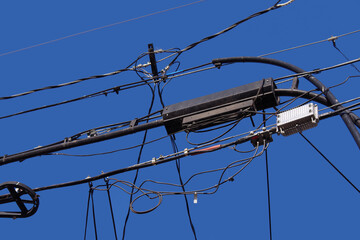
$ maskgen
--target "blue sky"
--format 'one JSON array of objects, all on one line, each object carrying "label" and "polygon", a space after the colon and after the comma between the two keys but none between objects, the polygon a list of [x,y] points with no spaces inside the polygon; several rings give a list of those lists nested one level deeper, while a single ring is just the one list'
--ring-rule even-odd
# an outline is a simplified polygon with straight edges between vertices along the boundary
[{"label": "blue sky", "polygon": [[[184,7],[82,34],[17,52],[13,51],[100,27],[191,3],[192,1],[91,1],[22,1],[2,2],[0,50],[1,80],[0,96],[5,96],[51,85],[55,85],[89,76],[107,73],[124,68],[147,50],[147,43],[153,43],[156,49],[181,48],[217,32],[250,15],[273,5],[275,1],[264,0],[248,1],[222,1],[206,0]],[[274,135],[268,149],[273,239],[360,239],[360,196],[299,134],[286,137]],[[199,45],[179,57],[180,70],[210,62],[215,58],[239,56],[257,56],[359,30],[359,0],[332,1],[295,1],[291,4],[255,18],[214,39]],[[126,121],[147,115],[151,97],[149,87],[143,86],[115,94],[111,94],[0,120],[2,137],[0,155],[12,154],[62,140],[77,133],[100,126]],[[265,157],[261,156],[252,161],[232,182],[222,185],[215,195],[198,195],[198,204],[193,204],[193,195],[188,196],[191,214],[198,239],[269,239],[269,233]],[[40,204],[38,212],[34,216],[24,219],[1,219],[2,237],[16,239],[32,238],[43,239],[81,239],[84,235],[86,208],[89,186],[83,185],[40,192]],[[88,157],[44,156],[28,159],[23,162],[1,166],[0,182],[18,181],[34,188],[80,179],[136,164],[139,148],[107,155]],[[233,65],[176,78],[168,83],[163,94],[164,103],[168,105],[270,77],[277,78],[292,73],[277,67],[246,63]],[[162,204],[155,210],[147,214],[130,214],[125,239],[193,239],[183,196],[164,196]],[[304,133],[356,186],[360,187],[359,166],[359,149],[339,116],[320,121],[319,126]],[[92,80],[75,85],[8,100],[0,100],[1,116],[81,96],[119,85],[141,80],[134,72],[130,71],[115,76]],[[346,60],[333,46],[329,40],[321,43],[269,56],[309,70],[335,65]],[[224,167],[232,162],[251,156],[226,149],[215,152],[181,159],[181,171],[183,180],[198,172]],[[98,237],[102,239],[115,239],[106,191],[96,191],[94,195]],[[132,135],[65,151],[70,154],[85,154],[109,151],[142,143],[143,133]],[[140,170],[138,184],[147,179],[166,182],[179,183],[175,162]],[[114,186],[111,193],[118,235],[120,240],[129,203],[129,195]],[[327,87],[338,84],[350,76],[360,75],[351,65],[316,75]],[[351,59],[360,57],[359,42],[360,32],[336,39],[337,47]],[[141,162],[172,153],[170,139],[165,139],[144,147]],[[345,101],[359,96],[359,78],[352,78],[345,84],[331,90],[340,101]],[[219,176],[210,174],[195,178],[186,190],[202,188],[216,184]],[[253,129],[249,119],[245,119],[226,136],[248,132]],[[194,142],[207,141],[225,130],[215,132],[189,135]],[[191,147],[183,132],[175,135],[179,150]],[[164,127],[148,131],[148,141],[166,135]],[[144,211],[157,203],[142,199],[133,206]],[[134,172],[112,176],[120,180],[133,182],[134,176]],[[95,239],[91,213],[86,239]],[[301,78],[299,89],[308,90],[314,88]],[[149,188],[160,191],[173,190],[167,187],[149,184]],[[154,103],[153,111],[162,109],[158,96]],[[237,146],[241,150],[252,149],[250,142]],[[170,61],[159,62],[159,69],[164,68]],[[142,64],[149,62],[146,56],[137,63]],[[260,124],[261,116],[255,116],[255,122]],[[279,88],[288,88],[290,84],[280,84]],[[98,180],[93,185],[103,184],[104,180]],[[168,55],[159,53],[158,59]],[[296,101],[290,108],[303,102]],[[274,124],[276,120],[272,119],[267,124]],[[2,211],[7,210],[5,206],[0,206]],[[176,71],[174,66],[168,72]]]}]

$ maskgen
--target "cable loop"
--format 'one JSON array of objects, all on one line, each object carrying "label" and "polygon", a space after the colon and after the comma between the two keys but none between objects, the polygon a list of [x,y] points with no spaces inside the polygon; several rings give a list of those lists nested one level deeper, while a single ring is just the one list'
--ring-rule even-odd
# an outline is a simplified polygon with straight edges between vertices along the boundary
[{"label": "cable loop", "polygon": [[155,194],[158,196],[151,199],[159,198],[157,205],[150,209],[143,211],[138,211],[134,210],[133,206],[134,202],[138,200],[140,198],[144,196],[148,196],[149,193],[144,193],[134,199],[130,204],[130,209],[133,213],[140,214],[145,214],[150,212],[154,210],[162,203],[163,197],[161,193],[157,192],[153,191],[155,192],[150,192],[150,194]]}]

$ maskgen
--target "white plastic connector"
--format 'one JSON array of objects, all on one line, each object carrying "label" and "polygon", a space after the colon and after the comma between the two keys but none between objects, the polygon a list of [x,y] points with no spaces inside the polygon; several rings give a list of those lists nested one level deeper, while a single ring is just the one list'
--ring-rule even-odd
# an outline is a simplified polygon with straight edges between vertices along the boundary
[{"label": "white plastic connector", "polygon": [[198,202],[197,192],[195,192],[194,195],[194,202],[193,200],[194,204],[195,204],[199,203]]},{"label": "white plastic connector", "polygon": [[277,115],[277,130],[278,134],[282,134],[284,136],[288,136],[312,128],[316,127],[319,121],[318,108],[317,104],[310,103],[303,106],[298,107],[281,113]]}]

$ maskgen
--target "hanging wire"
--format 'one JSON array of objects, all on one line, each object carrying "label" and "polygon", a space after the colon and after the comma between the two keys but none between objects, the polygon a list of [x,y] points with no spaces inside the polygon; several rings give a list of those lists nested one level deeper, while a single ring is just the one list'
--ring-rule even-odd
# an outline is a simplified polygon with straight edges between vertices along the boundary
[{"label": "hanging wire", "polygon": [[280,53],[297,49],[321,43],[326,42],[332,41],[334,39],[339,39],[339,38],[354,34],[360,32],[360,28],[359,30],[357,30],[350,32],[337,36],[332,36],[328,38],[321,40],[305,44],[296,46],[289,48],[288,48],[281,50],[276,51],[265,54],[259,55],[259,57],[263,57]]}]

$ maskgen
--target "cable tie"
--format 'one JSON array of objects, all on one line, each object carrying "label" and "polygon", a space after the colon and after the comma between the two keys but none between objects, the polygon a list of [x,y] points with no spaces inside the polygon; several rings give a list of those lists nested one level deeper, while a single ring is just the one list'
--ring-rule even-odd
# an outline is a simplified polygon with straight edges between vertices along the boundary
[{"label": "cable tie", "polygon": [[332,41],[333,42],[339,38],[338,36],[331,36],[331,37],[326,40],[328,41]]},{"label": "cable tie", "polygon": [[194,204],[197,204],[198,202],[197,192],[194,192],[194,201],[193,199]]},{"label": "cable tie", "polygon": [[187,156],[188,156],[189,152],[188,148],[185,148],[184,151],[184,155]]}]

